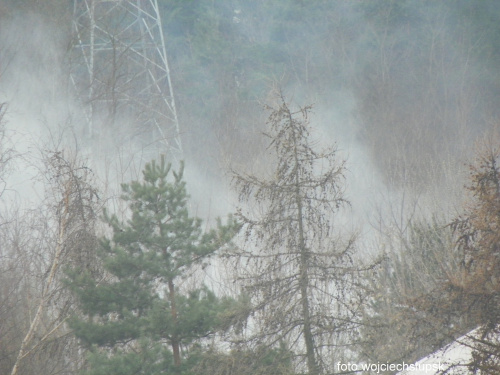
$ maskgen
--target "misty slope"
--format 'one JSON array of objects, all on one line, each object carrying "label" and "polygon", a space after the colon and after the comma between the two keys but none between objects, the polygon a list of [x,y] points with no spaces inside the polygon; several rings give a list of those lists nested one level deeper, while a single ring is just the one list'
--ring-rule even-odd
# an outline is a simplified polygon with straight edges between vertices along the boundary
[{"label": "misty slope", "polygon": [[[218,1],[159,1],[181,119],[182,135],[188,157],[205,170],[217,174],[218,165],[229,160],[239,163],[247,163],[256,157],[251,148],[259,147],[258,135],[263,119],[261,107],[276,80],[290,98],[298,104],[314,103],[318,126],[330,139],[344,142],[343,149],[360,150],[360,158],[376,167],[384,183],[398,186],[411,184],[418,189],[426,189],[431,182],[442,183],[453,172],[476,138],[492,127],[497,116],[500,80],[497,61],[500,53],[498,20],[500,13],[497,2],[487,1],[472,4],[466,1],[423,2],[419,1],[369,2],[317,1],[312,5],[297,1]],[[69,43],[71,8],[63,1],[43,5],[33,1],[16,2],[4,0],[3,5],[3,61],[15,61],[4,66],[2,91],[6,99],[16,99],[20,84],[15,82],[20,67],[36,61],[36,67],[24,70],[22,82],[33,82],[26,90],[35,97],[50,88],[52,98],[68,86],[64,58]],[[47,110],[56,103],[48,103],[43,110],[25,106],[44,115],[62,110]],[[24,21],[37,31],[25,37],[19,32],[31,29],[23,26]],[[14,20],[19,29],[9,32],[9,20]],[[68,96],[64,93],[55,101],[60,107]],[[60,35],[56,44],[52,29]]]}]

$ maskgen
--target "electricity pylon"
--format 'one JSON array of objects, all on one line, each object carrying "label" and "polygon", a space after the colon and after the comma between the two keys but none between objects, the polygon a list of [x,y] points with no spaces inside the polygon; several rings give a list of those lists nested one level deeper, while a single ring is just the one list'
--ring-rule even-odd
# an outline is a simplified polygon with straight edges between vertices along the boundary
[{"label": "electricity pylon", "polygon": [[97,124],[107,123],[113,125],[125,120],[134,122],[134,130],[150,143],[161,141],[174,158],[181,158],[182,152],[179,125],[161,21],[157,0],[73,0],[73,26],[74,40],[71,50],[71,78],[81,98],[85,103],[88,126],[87,132],[90,137],[99,136],[100,130]]}]

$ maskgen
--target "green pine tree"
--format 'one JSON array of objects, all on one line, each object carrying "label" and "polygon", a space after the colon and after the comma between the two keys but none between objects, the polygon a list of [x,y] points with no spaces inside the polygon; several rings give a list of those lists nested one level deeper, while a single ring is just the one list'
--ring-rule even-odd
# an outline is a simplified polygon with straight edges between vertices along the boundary
[{"label": "green pine tree", "polygon": [[188,200],[182,165],[178,172],[171,171],[171,166],[162,158],[159,163],[153,162],[147,164],[143,172],[143,180],[122,185],[123,198],[128,204],[131,215],[129,220],[123,224],[115,215],[105,215],[105,220],[113,230],[112,239],[102,239],[99,254],[105,276],[98,280],[88,273],[83,273],[75,269],[67,271],[67,284],[77,297],[81,308],[81,315],[72,319],[70,323],[75,334],[90,351],[88,374],[150,374],[185,373],[193,363],[189,349],[195,347],[194,353],[199,351],[199,340],[229,326],[228,319],[238,304],[234,299],[219,298],[205,286],[195,290],[181,290],[179,282],[195,264],[200,264],[221,247],[227,245],[239,227],[230,217],[226,226],[219,221],[217,229],[206,232],[202,231],[200,218],[189,217],[187,205]]}]

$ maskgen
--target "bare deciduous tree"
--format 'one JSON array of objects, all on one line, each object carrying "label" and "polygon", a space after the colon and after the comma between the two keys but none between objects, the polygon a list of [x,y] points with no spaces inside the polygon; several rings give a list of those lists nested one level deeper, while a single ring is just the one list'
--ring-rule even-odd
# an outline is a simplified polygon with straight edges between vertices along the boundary
[{"label": "bare deciduous tree", "polygon": [[362,296],[358,283],[357,275],[360,270],[356,265],[355,254],[355,235],[350,235],[346,240],[341,239],[334,224],[341,214],[341,208],[350,205],[344,194],[344,183],[345,161],[339,159],[335,148],[318,151],[314,150],[316,143],[310,137],[309,116],[310,106],[292,111],[281,94],[278,107],[272,108],[268,123],[270,130],[266,135],[269,139],[270,160],[274,162],[273,174],[263,178],[234,172],[235,187],[239,190],[241,202],[260,209],[259,214],[251,214],[240,207],[238,214],[244,225],[248,248],[236,254],[238,277],[252,298],[254,322],[249,329],[249,341],[272,347],[283,343],[295,353],[295,362],[298,371],[303,371],[305,365],[309,374],[318,374],[332,369],[332,361],[341,359],[343,349],[356,334]]},{"label": "bare deciduous tree", "polygon": [[[14,247],[26,277],[26,292],[30,296],[28,303],[24,308],[28,310],[23,314],[28,321],[23,324],[22,333],[23,337],[19,345],[10,374],[26,373],[27,369],[23,367],[23,361],[35,356],[42,348],[46,351],[54,350],[61,355],[59,365],[64,367],[64,354],[68,351],[67,330],[64,324],[72,307],[71,298],[61,285],[60,278],[62,265],[76,262],[87,268],[96,269],[91,251],[96,245],[96,240],[94,235],[98,195],[90,182],[91,170],[77,164],[76,159],[68,158],[61,152],[52,152],[47,155],[45,160],[46,170],[42,172],[45,179],[47,199],[41,206],[38,214],[31,215],[33,220],[26,223],[34,228],[27,236],[41,235],[37,242],[25,247]],[[54,371],[60,371],[52,362],[49,367]],[[33,230],[38,224],[43,230]]]}]

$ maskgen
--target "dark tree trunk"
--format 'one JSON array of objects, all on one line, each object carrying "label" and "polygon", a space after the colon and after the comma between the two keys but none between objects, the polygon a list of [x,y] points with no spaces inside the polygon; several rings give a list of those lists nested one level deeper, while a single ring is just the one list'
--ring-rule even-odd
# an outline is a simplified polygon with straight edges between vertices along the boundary
[{"label": "dark tree trunk", "polygon": [[[309,285],[308,268],[308,251],[306,247],[304,234],[302,198],[300,188],[299,163],[297,151],[297,145],[295,142],[294,151],[294,161],[296,166],[295,171],[295,196],[297,207],[298,232],[299,240],[298,242],[300,255],[299,281],[301,297],[303,324],[303,332],[306,349],[307,363],[309,375],[314,375],[318,374],[318,367],[316,362],[313,337],[311,323],[308,289]],[[290,124],[293,120],[290,115]],[[296,142],[295,135],[292,139]]]},{"label": "dark tree trunk", "polygon": [[[171,305],[171,313],[174,324],[177,322],[177,313],[175,299],[175,289],[174,284],[172,279],[168,280],[169,294],[169,298]],[[174,333],[171,339],[171,344],[173,353],[174,361],[175,366],[181,366],[180,348],[180,344],[178,336]]]}]

